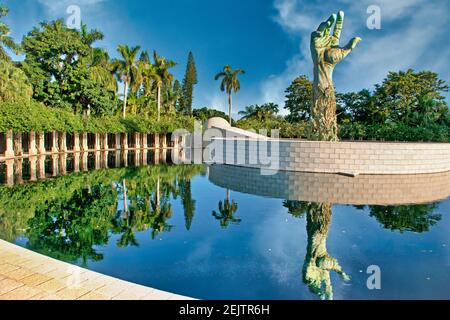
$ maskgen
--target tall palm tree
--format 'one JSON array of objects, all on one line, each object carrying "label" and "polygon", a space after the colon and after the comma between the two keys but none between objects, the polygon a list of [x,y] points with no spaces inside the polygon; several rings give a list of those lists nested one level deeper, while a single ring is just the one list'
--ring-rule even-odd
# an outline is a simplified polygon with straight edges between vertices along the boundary
[{"label": "tall palm tree", "polygon": [[230,125],[232,124],[232,92],[237,93],[240,89],[240,82],[238,78],[239,74],[245,74],[245,71],[241,69],[232,70],[231,65],[226,65],[223,69],[223,71],[218,73],[215,77],[215,81],[222,79],[220,87],[220,91],[228,93],[229,113],[229,117]]},{"label": "tall palm tree", "polygon": [[91,47],[93,43],[99,40],[103,40],[104,39],[104,35],[102,32],[95,29],[89,31],[86,24],[82,24],[81,27],[80,33],[83,43]]},{"label": "tall palm tree", "polygon": [[90,75],[91,79],[105,87],[108,91],[116,93],[117,91],[117,82],[114,75],[114,67],[111,62],[108,52],[106,50],[99,48],[92,48],[89,58],[89,65]]},{"label": "tall palm tree", "polygon": [[161,104],[161,90],[163,85],[167,85],[168,87],[172,87],[172,82],[174,78],[172,74],[168,70],[176,65],[176,63],[172,61],[158,55],[156,51],[154,51],[153,55],[154,61],[154,65],[153,63],[154,69],[155,79],[155,83],[157,87],[157,105],[158,121],[160,120]]},{"label": "tall palm tree", "polygon": [[[2,22],[0,22],[0,60],[3,60],[10,61],[11,59],[8,55],[5,49],[6,48],[7,48],[13,51],[14,53],[19,54],[20,52],[20,46],[14,42],[13,38],[11,37],[10,36],[10,27]],[[9,10],[7,7],[3,6],[0,5],[0,18],[4,17],[8,14]]]},{"label": "tall palm tree", "polygon": [[117,73],[119,80],[124,83],[124,93],[123,114],[123,118],[127,117],[126,116],[126,111],[129,89],[130,87],[139,76],[139,65],[137,57],[140,50],[140,46],[132,47],[125,45],[119,45],[117,49],[123,59],[115,59],[113,63],[114,68]]}]

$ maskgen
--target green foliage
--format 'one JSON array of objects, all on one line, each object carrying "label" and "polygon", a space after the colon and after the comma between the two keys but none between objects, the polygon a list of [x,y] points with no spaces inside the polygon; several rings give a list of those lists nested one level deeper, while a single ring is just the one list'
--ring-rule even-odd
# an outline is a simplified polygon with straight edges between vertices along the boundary
[{"label": "green foliage", "polygon": [[265,103],[267,104],[259,105],[255,105],[247,106],[244,111],[240,111],[238,115],[241,115],[243,120],[256,119],[254,120],[262,121],[266,121],[270,119],[274,119],[277,115],[279,111],[279,106],[273,103]]},{"label": "green foliage", "polygon": [[[170,197],[176,198],[183,193],[181,181],[190,181],[193,176],[203,173],[204,166],[169,166],[164,165],[136,168],[121,168],[73,174],[39,182],[11,187],[0,186],[0,238],[13,242],[18,236],[26,236],[29,240],[28,247],[55,258],[72,262],[81,258],[85,263],[87,259],[102,260],[102,255],[95,250],[95,246],[106,245],[112,233],[120,235],[120,245],[129,245],[135,232],[151,230],[152,236],[169,229],[167,221],[170,217],[171,208],[168,201]],[[127,213],[117,209],[117,201],[123,197],[124,189],[120,186],[125,179],[129,208]],[[195,213],[195,207],[191,207],[187,214],[191,224]]]},{"label": "green foliage", "polygon": [[109,186],[99,185],[78,190],[68,199],[58,199],[38,205],[34,217],[28,221],[28,230],[26,234],[28,238],[28,248],[63,261],[75,261],[81,258],[84,265],[90,260],[99,261],[103,259],[103,254],[95,250],[94,246],[107,245],[109,238],[109,231],[113,217],[116,212],[117,200],[117,192]]},{"label": "green foliage", "polygon": [[192,113],[193,93],[195,84],[198,84],[197,72],[194,57],[192,52],[189,52],[187,66],[185,76],[183,80],[182,92],[183,92],[182,98],[180,102],[180,111],[185,114],[191,115]]},{"label": "green foliage", "polygon": [[286,95],[285,108],[290,112],[286,119],[290,122],[306,121],[310,119],[311,110],[312,108],[312,96],[313,84],[311,80],[309,80],[307,76],[300,76],[294,80],[290,86],[285,91]]},{"label": "green foliage", "polygon": [[151,134],[156,133],[170,133],[177,129],[185,129],[189,131],[193,131],[194,117],[178,116],[163,116],[159,122],[155,117],[130,116],[123,120],[120,116],[84,117],[62,109],[46,107],[39,103],[32,101],[27,103],[0,102],[0,132],[5,132],[10,129],[16,132],[26,132],[33,131],[40,132],[61,131],[71,133],[75,132],[102,133],[108,133],[139,132]]},{"label": "green foliage", "polygon": [[277,117],[275,118],[268,119],[263,122],[257,119],[239,120],[236,125],[238,127],[245,130],[255,130],[258,132],[261,130],[267,130],[268,134],[270,135],[271,130],[280,130],[280,138],[305,138],[307,133],[307,123],[305,122],[292,123],[281,117]]},{"label": "green foliage", "polygon": [[34,97],[37,101],[42,102],[49,106],[78,112],[87,111],[100,115],[108,113],[110,107],[115,105],[113,101],[114,97],[106,88],[96,81],[89,68],[92,64],[92,50],[90,46],[96,39],[101,38],[97,31],[89,33],[87,31],[81,32],[67,28],[62,20],[59,20],[47,23],[43,23],[38,27],[36,27],[24,37],[22,45],[25,55],[25,59],[22,64],[22,68],[29,78],[34,90]]},{"label": "green foliage", "polygon": [[195,109],[193,110],[193,114],[194,118],[195,118],[203,123],[205,122],[209,119],[216,117],[227,119],[227,114],[226,116],[225,112],[214,109],[206,108],[208,107],[202,107],[204,108]]},{"label": "green foliage", "polygon": [[438,223],[442,218],[441,214],[433,213],[438,206],[437,204],[424,204],[422,205],[392,206],[369,206],[370,216],[376,218],[378,222],[382,224],[384,228],[394,231],[398,231],[402,233],[407,232],[423,233],[428,232],[430,228]]},{"label": "green foliage", "polygon": [[450,142],[450,127],[445,125],[433,124],[426,126],[413,127],[402,124],[370,125],[367,125],[360,123],[349,124],[341,125],[339,133],[341,139],[346,140],[367,140],[390,141],[405,141],[444,142]]},{"label": "green foliage", "polygon": [[13,102],[29,102],[33,93],[31,85],[30,85],[27,77],[23,71],[16,67],[9,61],[4,61],[0,60],[0,101],[2,102],[6,101]]}]

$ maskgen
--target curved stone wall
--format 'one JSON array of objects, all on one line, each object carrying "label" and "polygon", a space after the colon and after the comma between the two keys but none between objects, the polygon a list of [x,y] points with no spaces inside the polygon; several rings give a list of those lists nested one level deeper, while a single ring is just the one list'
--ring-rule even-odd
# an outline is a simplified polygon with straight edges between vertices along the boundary
[{"label": "curved stone wall", "polygon": [[209,177],[210,181],[221,187],[244,193],[287,200],[291,200],[324,203],[360,205],[399,205],[429,203],[445,199],[450,196],[450,172],[418,175],[365,175],[354,178],[335,174],[311,173],[281,171],[274,175],[265,176],[261,174],[259,169],[225,165],[210,165],[209,170]]},{"label": "curved stone wall", "polygon": [[[450,170],[450,143],[394,143],[372,142],[317,142],[294,140],[268,140],[254,141],[250,140],[242,141],[242,137],[233,139],[216,139],[215,142],[224,142],[228,146],[219,149],[220,157],[223,161],[212,161],[216,163],[260,168],[265,166],[260,165],[256,158],[260,154],[261,145],[268,144],[263,148],[270,150],[271,169],[286,171],[326,173],[341,173],[354,175],[365,174],[374,175],[383,174],[416,174],[446,172]],[[238,163],[237,159],[245,159]]]}]

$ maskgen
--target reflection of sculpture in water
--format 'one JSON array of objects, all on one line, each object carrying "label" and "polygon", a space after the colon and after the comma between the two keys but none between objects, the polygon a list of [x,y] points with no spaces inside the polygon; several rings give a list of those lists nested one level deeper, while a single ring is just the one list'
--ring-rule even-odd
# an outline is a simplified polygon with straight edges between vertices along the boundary
[{"label": "reflection of sculpture in water", "polygon": [[306,212],[307,222],[307,230],[308,242],[306,255],[303,268],[303,280],[308,286],[313,293],[319,295],[320,298],[329,300],[333,299],[333,293],[330,275],[331,271],[337,272],[344,281],[349,281],[350,277],[344,272],[337,260],[329,255],[327,251],[326,243],[332,218],[332,204],[324,203],[310,203],[294,201],[285,201],[284,205],[288,208],[290,213],[296,217],[302,217]]},{"label": "reflection of sculpture in water", "polygon": [[308,243],[303,272],[304,281],[309,287],[312,292],[319,295],[321,299],[333,299],[333,294],[330,276],[330,272],[334,271],[338,273],[344,281],[350,281],[349,277],[342,269],[337,260],[329,255],[327,251],[326,244],[332,217],[332,205],[323,203],[311,204],[307,214],[307,227]]}]

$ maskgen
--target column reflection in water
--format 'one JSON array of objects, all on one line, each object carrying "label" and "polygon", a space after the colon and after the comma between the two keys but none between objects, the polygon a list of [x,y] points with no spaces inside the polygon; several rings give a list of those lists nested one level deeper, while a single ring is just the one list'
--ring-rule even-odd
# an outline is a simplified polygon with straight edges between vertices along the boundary
[{"label": "column reflection in water", "polygon": [[14,162],[14,167],[13,165],[14,171],[14,183],[17,184],[22,184],[23,182],[23,178],[22,174],[23,170],[23,159],[16,159]]},{"label": "column reflection in water", "polygon": [[74,160],[73,158],[74,164],[74,172],[76,173],[80,172],[80,160],[81,154],[79,153],[74,153]]},{"label": "column reflection in water", "polygon": [[29,158],[30,174],[30,181],[37,181],[37,164],[38,158],[34,156]]},{"label": "column reflection in water", "polygon": [[87,152],[85,152],[81,154],[81,169],[83,172],[87,172],[88,170],[88,156],[89,156]]},{"label": "column reflection in water", "polygon": [[5,161],[6,173],[6,183],[9,187],[10,186],[14,185],[14,160],[13,159]]},{"label": "column reflection in water", "polygon": [[42,180],[46,178],[46,174],[45,167],[46,156],[44,155],[38,157],[37,162],[38,178]]}]

